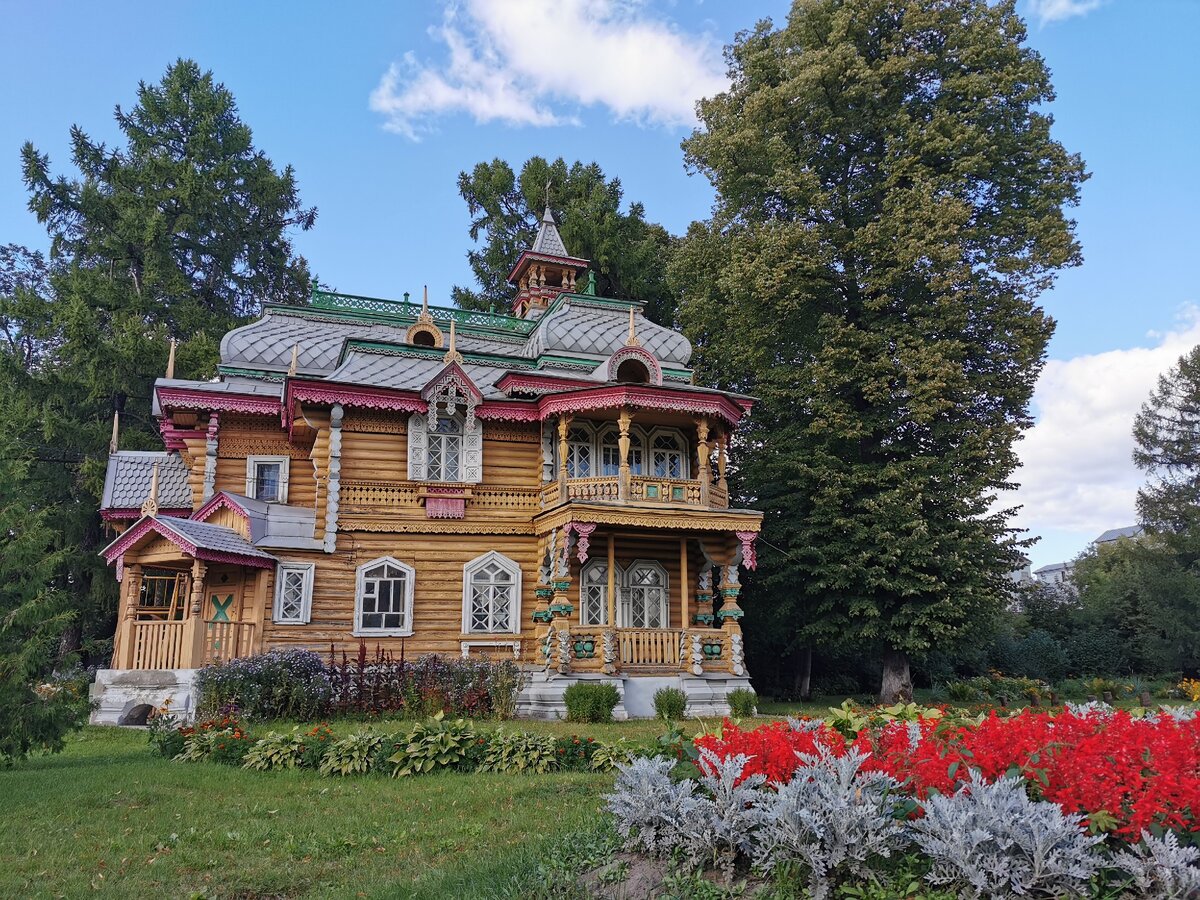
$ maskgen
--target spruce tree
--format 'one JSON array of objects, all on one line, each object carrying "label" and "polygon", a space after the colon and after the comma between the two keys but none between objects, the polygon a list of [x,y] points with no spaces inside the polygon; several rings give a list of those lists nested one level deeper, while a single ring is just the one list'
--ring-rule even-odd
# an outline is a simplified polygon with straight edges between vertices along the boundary
[{"label": "spruce tree", "polygon": [[672,263],[671,280],[681,295],[681,320],[697,348],[701,377],[761,398],[737,452],[739,491],[767,514],[760,576],[748,587],[747,614],[768,620],[746,630],[759,651],[781,656],[814,644],[875,646],[883,656],[883,699],[910,693],[909,657],[951,644],[1006,597],[1006,573],[1017,565],[1019,541],[994,498],[1013,483],[1015,440],[1029,424],[1028,404],[1054,324],[1035,303],[1059,269],[1082,261],[1066,209],[1077,202],[1085,166],[1051,137],[1045,105],[1054,97],[1046,64],[1028,45],[1012,0],[797,0],[783,29],[763,21],[727,49],[731,89],[697,105],[702,127],[683,143],[688,163],[711,180],[717,195],[712,220],[693,224]]},{"label": "spruce tree", "polygon": [[1170,370],[1159,377],[1157,385],[1135,419],[1133,433],[1135,442],[1134,461],[1149,479],[1138,495],[1138,511],[1141,522],[1160,532],[1180,534],[1200,527],[1200,345],[1182,356]]}]

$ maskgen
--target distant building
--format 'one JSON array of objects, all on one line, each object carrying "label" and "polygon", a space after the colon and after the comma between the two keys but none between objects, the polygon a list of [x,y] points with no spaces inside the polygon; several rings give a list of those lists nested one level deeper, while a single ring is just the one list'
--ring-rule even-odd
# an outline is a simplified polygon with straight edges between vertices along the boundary
[{"label": "distant building", "polygon": [[1016,586],[1021,586],[1035,583],[1035,579],[1031,573],[1030,562],[1028,558],[1022,556],[1023,566],[1010,571],[1008,576],[1011,582]]},{"label": "distant building", "polygon": [[1119,528],[1110,529],[1101,534],[1093,543],[1098,549],[1103,546],[1115,546],[1122,538],[1135,539],[1145,533],[1144,527],[1140,525],[1132,525]]},{"label": "distant building", "polygon": [[1075,565],[1071,562],[1060,562],[1047,565],[1035,570],[1033,574],[1037,581],[1043,584],[1055,586],[1062,585],[1070,580]]}]

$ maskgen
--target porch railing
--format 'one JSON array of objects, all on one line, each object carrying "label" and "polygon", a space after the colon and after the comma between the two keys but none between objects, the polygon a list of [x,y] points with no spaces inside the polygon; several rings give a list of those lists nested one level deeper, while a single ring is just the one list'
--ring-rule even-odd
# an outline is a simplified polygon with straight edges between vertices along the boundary
[{"label": "porch railing", "polygon": [[[643,502],[721,508],[729,506],[727,492],[710,485],[707,504],[705,504],[703,484],[697,479],[673,479],[639,475],[631,475],[627,502]],[[569,478],[563,483],[553,481],[542,488],[541,497],[542,507],[550,507],[564,500],[618,502],[621,498],[619,476]]]},{"label": "porch railing", "polygon": [[620,629],[618,632],[619,656],[622,667],[678,668],[680,664],[681,641],[685,632],[679,629]]},{"label": "porch railing", "polygon": [[185,636],[186,621],[132,621],[129,636],[132,641],[132,669],[162,669],[191,668],[191,661],[187,658]]},{"label": "porch railing", "polygon": [[213,622],[205,624],[205,662],[226,662],[232,659],[253,655],[254,648],[255,622],[231,622]]}]

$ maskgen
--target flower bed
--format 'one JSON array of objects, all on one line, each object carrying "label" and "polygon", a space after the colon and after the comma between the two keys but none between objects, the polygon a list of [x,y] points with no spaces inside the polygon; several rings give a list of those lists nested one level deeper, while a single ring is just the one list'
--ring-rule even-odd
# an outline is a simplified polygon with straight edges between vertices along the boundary
[{"label": "flower bed", "polygon": [[1200,833],[1194,813],[1200,806],[1200,721],[1191,712],[1162,712],[1138,718],[1125,711],[1088,706],[1055,714],[1028,710],[1006,718],[992,713],[976,723],[942,717],[890,722],[879,728],[863,728],[851,740],[822,722],[771,723],[748,731],[726,721],[720,735],[704,735],[695,744],[721,761],[740,754],[748,759],[741,778],[760,774],[772,785],[786,784],[803,764],[799,755],[815,753],[819,744],[838,756],[853,748],[869,755],[865,768],[888,774],[919,800],[934,794],[952,794],[971,778],[972,769],[989,783],[1007,775],[1020,777],[1031,799],[1055,802],[1064,812],[1081,814],[1089,830],[1135,841],[1147,829]]}]

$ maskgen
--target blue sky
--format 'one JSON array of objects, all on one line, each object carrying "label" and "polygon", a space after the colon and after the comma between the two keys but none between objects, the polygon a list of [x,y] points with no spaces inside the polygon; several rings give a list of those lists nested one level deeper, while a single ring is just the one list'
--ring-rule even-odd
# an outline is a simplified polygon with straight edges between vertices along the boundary
[{"label": "blue sky", "polygon": [[[114,138],[113,104],[132,105],[138,80],[156,80],[175,57],[192,56],[232,90],[259,146],[278,164],[294,165],[305,202],[321,209],[317,227],[295,241],[323,280],[347,292],[394,297],[428,283],[432,300],[444,302],[452,283],[466,283],[467,211],[455,188],[458,171],[498,155],[517,165],[531,154],[599,162],[658,221],[677,234],[708,211],[712,195],[706,182],[685,172],[678,143],[689,130],[692,100],[722,85],[721,46],[763,16],[782,22],[789,5],[781,0],[638,2],[631,0],[529,0],[342,4],[335,13],[318,3],[9,3],[0,4],[8,36],[0,73],[0,241],[45,247],[46,236],[26,208],[17,152],[25,139],[51,155],[55,171],[67,170],[68,128],[76,122],[97,139]],[[1077,215],[1086,261],[1042,299],[1059,324],[1035,403],[1038,423],[1022,446],[1021,523],[1043,538],[1032,554],[1035,566],[1073,555],[1103,529],[1131,523],[1138,476],[1129,461],[1131,418],[1159,372],[1200,339],[1194,268],[1200,200],[1194,161],[1200,137],[1200,56],[1194,52],[1200,4],[1184,0],[1023,0],[1032,45],[1048,59],[1058,93],[1056,137],[1084,156],[1092,173]]]}]

